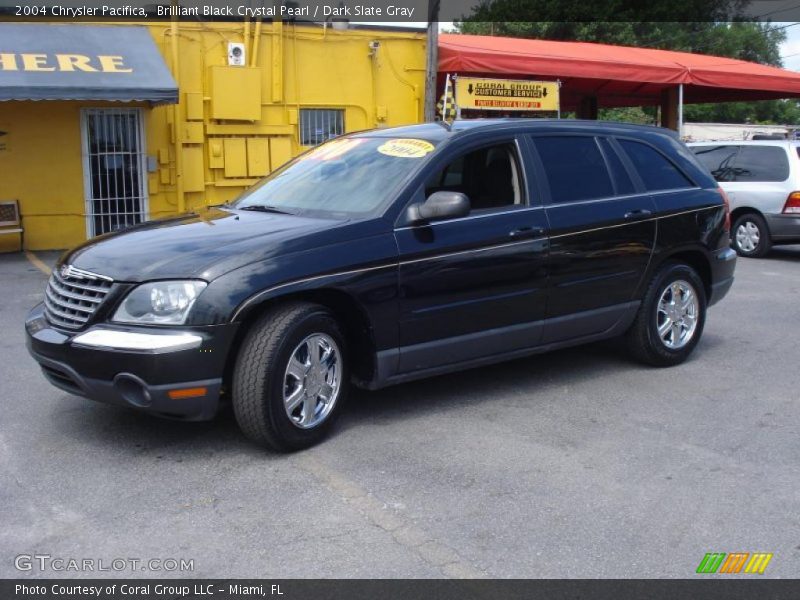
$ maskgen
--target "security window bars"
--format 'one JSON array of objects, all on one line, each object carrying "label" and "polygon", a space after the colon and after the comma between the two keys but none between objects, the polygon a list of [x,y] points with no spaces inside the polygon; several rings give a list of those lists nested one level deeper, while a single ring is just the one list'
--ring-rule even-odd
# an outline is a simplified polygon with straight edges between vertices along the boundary
[{"label": "security window bars", "polygon": [[122,229],[145,220],[147,215],[147,198],[143,133],[140,109],[83,109],[82,114],[85,193],[87,208],[87,232],[90,237]]},{"label": "security window bars", "polygon": [[300,144],[306,146],[314,146],[344,134],[344,109],[300,109]]}]

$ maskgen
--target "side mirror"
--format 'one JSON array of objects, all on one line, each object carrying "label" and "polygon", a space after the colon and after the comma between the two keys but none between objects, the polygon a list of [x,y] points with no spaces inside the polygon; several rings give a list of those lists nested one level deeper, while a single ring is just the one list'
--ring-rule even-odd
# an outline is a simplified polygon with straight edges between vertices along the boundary
[{"label": "side mirror", "polygon": [[429,196],[424,203],[417,203],[410,206],[408,210],[408,219],[411,224],[452,218],[464,217],[469,214],[471,207],[469,198],[463,193],[451,191],[438,191]]}]

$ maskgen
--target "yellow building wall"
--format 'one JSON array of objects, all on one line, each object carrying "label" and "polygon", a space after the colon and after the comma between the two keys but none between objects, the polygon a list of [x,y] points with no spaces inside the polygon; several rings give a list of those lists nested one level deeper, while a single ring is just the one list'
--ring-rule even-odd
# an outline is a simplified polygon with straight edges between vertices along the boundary
[{"label": "yellow building wall", "polygon": [[[299,139],[299,110],[303,108],[343,108],[345,132],[413,123],[423,120],[425,37],[423,33],[355,29],[343,30],[287,23],[179,23],[175,34],[169,21],[147,25],[168,66],[174,73],[173,44],[177,41],[179,106],[154,106],[138,103],[0,101],[0,131],[5,131],[5,149],[0,152],[0,200],[17,199],[21,205],[25,248],[35,250],[73,247],[86,239],[86,216],[80,122],[80,108],[139,106],[143,108],[146,150],[152,170],[147,175],[149,191],[149,218],[158,218],[231,200],[267,173],[304,149]],[[245,43],[248,67],[228,67],[228,42]]]}]

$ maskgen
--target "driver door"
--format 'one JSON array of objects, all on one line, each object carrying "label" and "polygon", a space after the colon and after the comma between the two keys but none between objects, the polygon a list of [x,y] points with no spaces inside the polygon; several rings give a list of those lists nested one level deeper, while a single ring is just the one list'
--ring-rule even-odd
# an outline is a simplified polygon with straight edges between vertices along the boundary
[{"label": "driver door", "polygon": [[462,192],[470,198],[471,210],[468,216],[396,228],[395,235],[400,255],[400,345],[399,372],[403,373],[471,360],[535,346],[540,340],[545,308],[547,243],[546,217],[537,197],[532,201],[517,140],[511,139],[490,144],[450,157],[436,168],[417,195],[420,200],[442,190]]}]

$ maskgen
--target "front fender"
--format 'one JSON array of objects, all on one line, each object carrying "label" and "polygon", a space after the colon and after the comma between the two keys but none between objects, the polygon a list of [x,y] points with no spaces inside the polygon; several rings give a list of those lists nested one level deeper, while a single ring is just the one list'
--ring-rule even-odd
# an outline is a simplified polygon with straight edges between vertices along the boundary
[{"label": "front fender", "polygon": [[398,277],[398,254],[393,235],[389,233],[308,250],[245,265],[213,280],[199,298],[192,312],[192,320],[208,324],[239,322],[246,319],[268,301],[318,290],[338,290],[355,299],[365,312],[376,335],[376,344],[381,345],[390,340],[396,342]]}]

